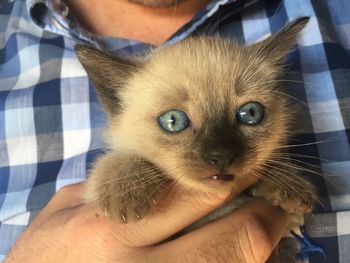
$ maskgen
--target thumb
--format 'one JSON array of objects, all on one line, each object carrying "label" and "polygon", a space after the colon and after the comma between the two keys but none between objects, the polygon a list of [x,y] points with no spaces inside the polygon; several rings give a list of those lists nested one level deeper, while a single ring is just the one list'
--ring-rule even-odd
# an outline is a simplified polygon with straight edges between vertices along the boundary
[{"label": "thumb", "polygon": [[177,262],[183,260],[186,262],[229,262],[252,263],[261,263],[266,262],[275,247],[285,232],[287,227],[287,214],[280,208],[272,206],[263,200],[257,199],[249,202],[238,210],[227,216],[214,222],[208,224],[175,240],[161,245],[152,251],[155,257],[161,259],[166,255],[169,262]]},{"label": "thumb", "polygon": [[235,182],[236,186],[230,193],[229,191],[218,193],[206,193],[179,187],[171,190],[169,194],[162,196],[154,209],[144,218],[136,223],[131,222],[125,225],[118,225],[116,230],[120,236],[127,237],[127,245],[133,247],[142,247],[156,244],[172,236],[221,206],[226,202],[229,197],[233,198],[242,191],[256,182],[257,178],[256,176],[242,178],[237,178]]}]

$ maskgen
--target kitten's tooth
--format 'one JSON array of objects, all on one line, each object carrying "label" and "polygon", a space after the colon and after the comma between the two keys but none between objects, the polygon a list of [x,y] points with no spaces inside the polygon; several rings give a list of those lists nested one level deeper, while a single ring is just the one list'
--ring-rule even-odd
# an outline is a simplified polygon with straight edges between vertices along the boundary
[{"label": "kitten's tooth", "polygon": [[140,217],[139,213],[135,212],[137,213],[135,213],[138,220],[140,219]]},{"label": "kitten's tooth", "polygon": [[124,213],[121,214],[122,221],[126,224],[127,222],[126,217]]},{"label": "kitten's tooth", "polygon": [[155,199],[152,199],[153,204],[156,205],[157,203]]},{"label": "kitten's tooth", "polygon": [[104,207],[104,212],[105,216],[109,217],[108,216],[108,214],[107,207]]},{"label": "kitten's tooth", "polygon": [[280,202],[276,199],[272,199],[272,205],[277,206],[279,206]]}]

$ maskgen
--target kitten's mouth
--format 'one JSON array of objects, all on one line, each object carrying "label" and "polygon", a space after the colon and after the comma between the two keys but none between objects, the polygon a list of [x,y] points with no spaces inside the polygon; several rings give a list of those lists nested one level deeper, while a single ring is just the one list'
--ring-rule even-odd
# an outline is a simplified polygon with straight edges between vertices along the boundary
[{"label": "kitten's mouth", "polygon": [[235,176],[234,174],[215,174],[217,175],[213,175],[209,177],[211,180],[216,181],[233,181]]}]

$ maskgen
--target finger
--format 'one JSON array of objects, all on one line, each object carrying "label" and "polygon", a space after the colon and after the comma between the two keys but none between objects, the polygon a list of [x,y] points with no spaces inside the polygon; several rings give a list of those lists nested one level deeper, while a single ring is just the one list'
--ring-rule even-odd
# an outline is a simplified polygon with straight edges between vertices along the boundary
[{"label": "finger", "polygon": [[58,211],[64,209],[66,209],[78,206],[83,204],[84,202],[83,195],[84,197],[85,182],[79,182],[81,183],[77,183],[65,186],[58,191],[51,199],[41,212],[39,214],[36,219],[36,220],[40,219],[45,218]]},{"label": "finger", "polygon": [[151,250],[149,256],[161,259],[165,255],[167,255],[167,262],[179,262],[179,254],[184,262],[229,262],[252,263],[261,263],[266,261],[285,232],[287,227],[287,214],[280,208],[272,206],[265,201],[257,199],[249,202],[241,208],[234,212],[230,215],[204,226],[173,241],[160,245],[155,249]]},{"label": "finger", "polygon": [[[156,208],[151,211],[146,217],[137,223],[119,224],[115,224],[114,231],[120,238],[125,239],[124,244],[130,247],[142,247],[155,244],[168,238],[221,206],[229,197],[235,197],[249,186],[256,182],[256,178],[252,176],[241,180],[237,179],[235,187],[231,194],[227,192],[218,194],[197,192],[186,190],[182,188],[177,188],[162,199],[158,201]],[[92,205],[83,207],[84,213],[90,213],[90,216],[94,218],[96,213],[96,207]]]}]

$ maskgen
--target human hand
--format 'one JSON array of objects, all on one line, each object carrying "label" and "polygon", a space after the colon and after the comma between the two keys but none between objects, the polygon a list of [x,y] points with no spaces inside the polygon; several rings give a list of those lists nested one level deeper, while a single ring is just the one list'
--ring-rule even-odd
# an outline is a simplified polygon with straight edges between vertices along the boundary
[{"label": "human hand", "polygon": [[84,182],[65,187],[58,192],[32,223],[18,240],[6,259],[5,263],[46,262],[91,262],[95,263],[102,262],[219,262],[260,263],[265,262],[284,233],[287,225],[287,214],[279,208],[271,206],[267,202],[258,199],[249,202],[229,215],[216,221],[203,226],[196,230],[170,241],[165,240],[195,221],[222,205],[227,198],[227,194],[218,195],[201,193],[195,194],[180,189],[173,191],[167,201],[158,205],[161,212],[156,211],[137,223],[123,224],[115,224],[99,211],[95,204],[84,204],[82,199],[84,188]]}]

